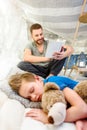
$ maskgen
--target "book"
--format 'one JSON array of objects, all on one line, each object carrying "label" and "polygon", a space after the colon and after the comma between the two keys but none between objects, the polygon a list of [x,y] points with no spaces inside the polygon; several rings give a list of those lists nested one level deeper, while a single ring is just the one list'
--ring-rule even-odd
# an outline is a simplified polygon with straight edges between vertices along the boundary
[{"label": "book", "polygon": [[55,51],[56,52],[60,52],[62,48],[62,47],[65,43],[65,41],[61,41],[49,40],[49,41],[46,51],[45,57],[52,58]]}]

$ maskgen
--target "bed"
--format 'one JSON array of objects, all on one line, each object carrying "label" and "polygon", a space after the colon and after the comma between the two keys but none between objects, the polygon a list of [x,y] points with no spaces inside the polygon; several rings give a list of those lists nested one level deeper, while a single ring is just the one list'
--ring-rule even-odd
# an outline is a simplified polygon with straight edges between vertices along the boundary
[{"label": "bed", "polygon": [[25,117],[26,110],[27,111],[31,108],[25,108],[24,105],[23,105],[18,101],[17,100],[8,98],[8,97],[5,93],[0,90],[0,130],[27,130],[31,129],[40,130],[68,130],[68,129],[72,130],[76,130],[74,123],[63,123],[62,125],[58,126],[54,127],[56,126],[49,125],[45,125],[38,121],[36,121],[28,117]]},{"label": "bed", "polygon": [[[32,119],[28,117],[25,117],[25,113],[29,110],[33,108],[40,108],[41,103],[40,102],[36,103],[35,102],[31,102],[28,100],[21,97],[16,93],[12,90],[8,84],[8,80],[9,76],[15,73],[21,73],[25,72],[21,70],[15,66],[15,68],[12,64],[13,67],[10,67],[9,73],[6,73],[6,78],[0,80],[0,130],[27,130],[31,129],[42,130],[65,130],[69,129],[72,130],[76,130],[75,125],[74,123],[64,123],[59,126],[47,125],[44,124],[38,121]],[[9,64],[8,65],[9,67]]]}]

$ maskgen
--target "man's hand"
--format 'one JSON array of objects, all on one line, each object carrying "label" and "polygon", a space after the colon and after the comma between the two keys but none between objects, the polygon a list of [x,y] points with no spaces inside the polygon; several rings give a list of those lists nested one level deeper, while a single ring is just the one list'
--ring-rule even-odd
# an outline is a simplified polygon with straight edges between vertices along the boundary
[{"label": "man's hand", "polygon": [[64,51],[62,52],[55,52],[53,55],[53,59],[60,60],[64,59],[66,56],[65,57],[65,52]]}]

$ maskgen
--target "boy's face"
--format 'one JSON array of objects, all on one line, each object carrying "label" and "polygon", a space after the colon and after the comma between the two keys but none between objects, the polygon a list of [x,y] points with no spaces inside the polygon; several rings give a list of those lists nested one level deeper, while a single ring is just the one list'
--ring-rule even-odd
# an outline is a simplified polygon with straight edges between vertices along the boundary
[{"label": "boy's face", "polygon": [[37,102],[41,101],[43,92],[43,81],[39,79],[35,79],[37,80],[34,82],[29,82],[24,80],[23,79],[22,84],[20,88],[19,93],[22,97],[32,100],[30,101],[39,101]]}]

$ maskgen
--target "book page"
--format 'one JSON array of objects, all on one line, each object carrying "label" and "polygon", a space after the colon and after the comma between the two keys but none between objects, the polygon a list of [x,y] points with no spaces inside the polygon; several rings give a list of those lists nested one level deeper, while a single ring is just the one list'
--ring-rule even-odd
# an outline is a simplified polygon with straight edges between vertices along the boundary
[{"label": "book page", "polygon": [[62,47],[65,43],[64,41],[59,41],[49,40],[48,47],[47,45],[46,55],[45,56],[49,58],[52,58],[55,51],[56,52],[60,52]]}]

